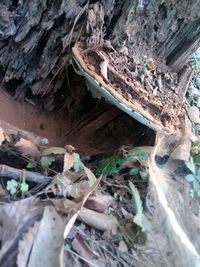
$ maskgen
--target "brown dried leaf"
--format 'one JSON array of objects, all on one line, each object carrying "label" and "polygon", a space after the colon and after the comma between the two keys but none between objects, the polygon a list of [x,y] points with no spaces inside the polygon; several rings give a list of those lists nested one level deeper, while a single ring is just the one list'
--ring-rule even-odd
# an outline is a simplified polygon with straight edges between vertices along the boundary
[{"label": "brown dried leaf", "polygon": [[0,183],[0,197],[2,197],[8,194],[6,192]]},{"label": "brown dried leaf", "polygon": [[113,198],[110,196],[106,195],[103,195],[99,196],[90,196],[86,202],[85,205],[86,208],[97,211],[98,212],[104,212],[113,202]]},{"label": "brown dried leaf", "polygon": [[64,163],[63,172],[65,172],[69,170],[73,167],[75,162],[78,160],[79,160],[79,154],[75,153],[69,154],[71,153],[66,152],[64,158]]},{"label": "brown dried leaf", "polygon": [[108,66],[108,62],[109,61],[105,60],[101,62],[100,65],[100,70],[102,75],[105,79],[107,81],[108,80],[107,73]]},{"label": "brown dried leaf", "polygon": [[2,144],[5,139],[4,133],[2,128],[0,126],[0,146]]},{"label": "brown dried leaf", "polygon": [[101,179],[101,176],[85,193],[82,200],[78,203],[76,204],[68,215],[68,222],[65,228],[64,233],[64,239],[66,239],[79,214],[85,203],[90,195],[98,186]]},{"label": "brown dried leaf", "polygon": [[80,182],[75,184],[66,176],[62,174],[57,174],[52,182],[45,190],[46,193],[53,192],[54,195],[59,196],[70,197],[77,198],[82,197],[86,189],[87,190],[89,186],[89,185],[87,181],[80,181]]},{"label": "brown dried leaf", "polygon": [[124,252],[128,252],[128,248],[124,240],[121,240],[119,243],[119,250],[123,251]]},{"label": "brown dried leaf", "polygon": [[76,150],[74,146],[70,145],[66,145],[65,148],[69,154],[73,154],[72,153],[76,151],[74,150]]},{"label": "brown dried leaf", "polygon": [[84,171],[77,172],[71,171],[67,171],[63,173],[67,178],[69,178],[72,183],[76,182],[76,181],[80,180],[85,177],[85,175]]},{"label": "brown dried leaf", "polygon": [[90,169],[84,166],[84,170],[89,180],[90,184],[91,185],[95,183],[97,179],[96,177]]},{"label": "brown dried leaf", "polygon": [[186,119],[185,124],[182,124],[181,135],[179,138],[179,139],[176,146],[170,156],[170,158],[174,160],[175,159],[188,161],[190,157],[191,153],[191,149],[192,141],[191,143],[192,130],[190,122],[187,120]]},{"label": "brown dried leaf", "polygon": [[0,267],[14,266],[16,265],[17,251],[17,244],[16,240],[22,239],[22,234],[28,231],[28,230],[43,213],[44,209],[43,206],[45,205],[39,203],[39,200],[32,197],[26,199],[10,203],[11,204],[5,204],[0,207],[0,225],[2,225],[3,230],[2,243],[2,247],[0,251]]},{"label": "brown dried leaf", "polygon": [[29,228],[28,232],[26,232],[23,236],[22,240],[19,241],[18,249],[17,262],[18,267],[26,267],[28,263],[30,253],[36,236],[40,225],[40,222],[35,222],[35,223],[33,227]]},{"label": "brown dried leaf", "polygon": [[55,208],[51,206],[47,206],[45,209],[40,225],[38,231],[31,253],[29,261],[27,267],[39,267],[43,265],[50,267],[60,266],[60,254],[64,244],[63,234],[64,228],[64,223],[61,218],[60,215],[56,212]]},{"label": "brown dried leaf", "polygon": [[46,149],[45,148],[42,152],[42,155],[46,155],[45,156],[47,155],[56,154],[65,154],[66,153],[66,149],[65,149],[61,147],[51,147]]},{"label": "brown dried leaf", "polygon": [[[85,259],[89,262],[93,263],[93,260],[97,259],[99,256],[95,251],[91,249],[89,245],[84,241],[80,234],[76,234],[76,235],[72,243],[72,246],[75,251]],[[99,266],[98,264],[97,266]]]},{"label": "brown dried leaf", "polygon": [[[78,215],[78,219],[83,222],[99,230],[109,232],[107,233],[115,234],[117,233],[118,223],[117,219],[115,217],[96,212],[83,207],[80,211]],[[72,201],[67,199],[63,200],[55,199],[51,200],[58,209],[65,213],[70,213],[70,211],[75,210],[77,204],[76,203]]]},{"label": "brown dried leaf", "polygon": [[33,158],[39,158],[41,154],[39,150],[35,144],[28,140],[21,138],[20,139],[15,145],[15,146],[19,152],[27,156],[31,156]]}]

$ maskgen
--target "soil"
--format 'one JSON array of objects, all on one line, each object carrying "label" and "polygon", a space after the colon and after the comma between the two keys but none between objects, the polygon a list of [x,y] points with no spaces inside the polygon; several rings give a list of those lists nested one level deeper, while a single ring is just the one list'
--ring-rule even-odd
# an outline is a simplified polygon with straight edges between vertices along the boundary
[{"label": "soil", "polygon": [[[91,156],[101,154],[105,155],[109,154],[113,155],[117,151],[123,146],[129,146],[153,144],[155,133],[115,107],[108,104],[103,101],[93,100],[90,94],[86,89],[82,88],[82,94],[85,94],[79,104],[79,108],[74,107],[69,109],[69,105],[66,104],[65,107],[51,111],[45,111],[40,108],[35,106],[34,102],[31,103],[30,98],[28,103],[26,99],[22,102],[17,101],[2,88],[0,89],[0,120],[12,125],[6,130],[12,132],[12,126],[16,127],[19,129],[34,133],[36,135],[47,138],[49,142],[48,146],[60,146],[62,147],[68,144],[74,145],[79,153]],[[73,88],[74,97],[79,97],[80,92]],[[69,101],[71,97],[67,97],[66,102],[67,104]]]},{"label": "soil", "polygon": [[61,139],[63,134],[69,129],[70,125],[70,121],[66,119],[68,114],[56,114],[53,112],[43,112],[34,106],[26,102],[26,100],[22,102],[17,101],[2,88],[0,88],[0,120],[9,123],[17,128],[32,132],[37,135],[48,138],[49,142],[49,145],[53,146],[57,146],[62,145]]}]

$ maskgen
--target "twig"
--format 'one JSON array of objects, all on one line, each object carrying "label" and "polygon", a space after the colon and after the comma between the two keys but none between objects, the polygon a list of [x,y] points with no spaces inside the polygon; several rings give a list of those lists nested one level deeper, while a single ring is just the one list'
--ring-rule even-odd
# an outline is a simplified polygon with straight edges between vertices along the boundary
[{"label": "twig", "polygon": [[[10,167],[6,165],[0,165],[0,177],[7,178],[15,179],[16,180],[20,181],[20,180],[22,176],[23,170],[18,169]],[[45,185],[49,183],[52,179],[52,177],[48,177],[35,172],[27,171],[26,172],[26,181],[31,182],[43,184]]]}]

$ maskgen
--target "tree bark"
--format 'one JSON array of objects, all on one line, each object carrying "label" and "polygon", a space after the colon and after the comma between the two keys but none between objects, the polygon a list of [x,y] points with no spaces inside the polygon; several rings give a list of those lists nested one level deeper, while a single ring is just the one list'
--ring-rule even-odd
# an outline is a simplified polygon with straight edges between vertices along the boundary
[{"label": "tree bark", "polygon": [[[85,45],[84,49],[95,49],[109,43],[115,48],[128,47],[128,53],[140,57],[153,58],[162,71],[162,76],[167,72],[182,73],[182,69],[190,56],[199,46],[200,42],[200,0],[125,0],[104,0],[98,1],[76,0],[3,0],[0,5],[0,76],[3,83],[11,87],[15,87],[17,96],[24,96],[29,89],[35,95],[46,96],[53,95],[66,84],[65,66],[71,55],[71,48],[79,41],[83,41]],[[147,80],[144,84],[150,91],[152,87]],[[158,108],[156,113],[161,112]]]}]

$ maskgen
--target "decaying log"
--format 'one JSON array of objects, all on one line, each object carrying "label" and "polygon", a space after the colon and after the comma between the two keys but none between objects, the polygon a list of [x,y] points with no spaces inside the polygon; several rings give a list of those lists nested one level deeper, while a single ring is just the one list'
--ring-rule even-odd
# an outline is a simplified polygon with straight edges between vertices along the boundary
[{"label": "decaying log", "polygon": [[[110,41],[115,46],[130,45],[137,55],[144,54],[153,54],[165,69],[165,61],[174,71],[179,71],[183,66],[191,53],[196,50],[199,45],[200,33],[200,21],[199,16],[200,8],[200,4],[198,0],[194,0],[190,1],[186,0],[181,1],[175,0],[151,0],[140,0],[136,1],[128,0],[106,1],[108,0],[97,1],[93,5],[94,1],[78,0],[64,0],[60,1],[54,0],[50,1],[44,0],[23,0],[15,1],[5,0],[1,3],[0,10],[0,76],[3,82],[8,85],[17,89],[17,95],[23,95],[31,88],[33,94],[37,95],[52,94],[63,86],[64,79],[62,67],[66,60],[66,56],[70,54],[70,48],[80,37],[90,41],[93,35],[93,43],[104,42],[103,38]],[[99,32],[93,23],[94,15],[98,8],[100,14],[95,18],[101,31]],[[101,5],[97,8],[99,2]]]}]

